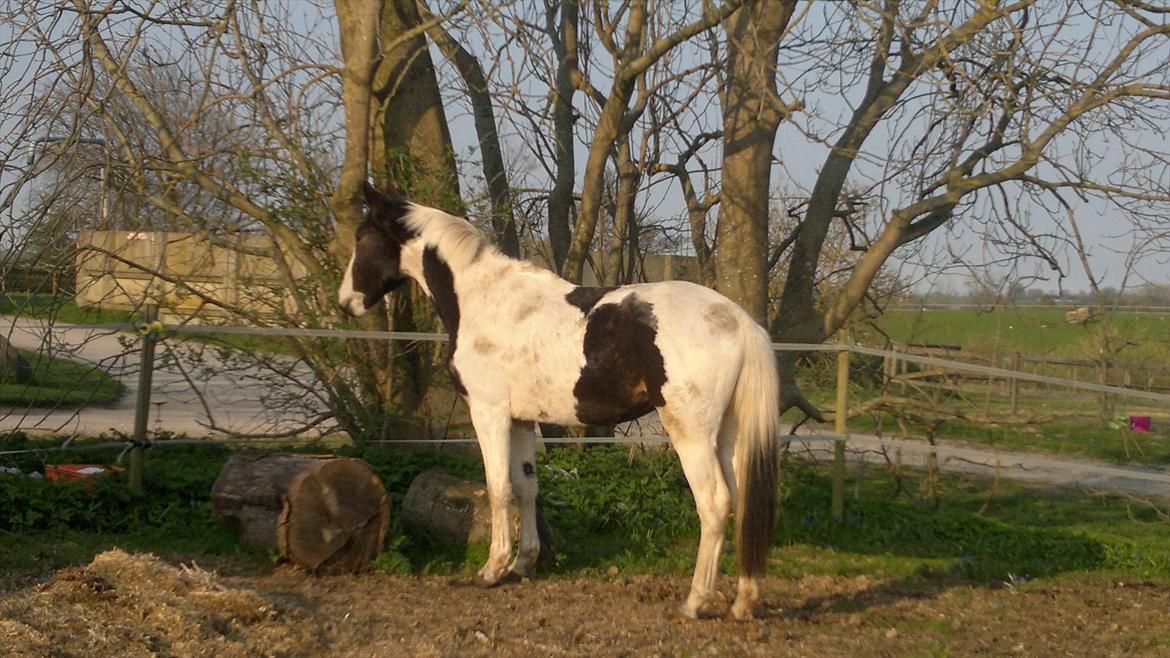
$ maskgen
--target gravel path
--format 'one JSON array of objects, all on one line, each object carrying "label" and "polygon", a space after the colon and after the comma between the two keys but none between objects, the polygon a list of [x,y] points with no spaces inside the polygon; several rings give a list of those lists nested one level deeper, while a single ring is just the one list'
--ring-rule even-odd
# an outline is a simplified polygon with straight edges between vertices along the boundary
[{"label": "gravel path", "polygon": [[[209,429],[212,423],[221,428],[239,433],[284,431],[301,425],[314,406],[302,410],[276,409],[268,396],[272,390],[259,379],[264,375],[256,369],[226,366],[213,349],[206,351],[204,357],[207,368],[185,373],[166,357],[166,350],[161,343],[157,349],[148,426],[150,430],[197,436],[222,434]],[[57,409],[0,406],[0,431],[18,429],[32,433],[94,435],[113,432],[132,433],[138,380],[140,342],[136,334],[61,324],[48,325],[44,320],[0,316],[0,331],[18,348],[30,350],[50,350],[51,354],[100,367],[121,380],[126,387],[126,393],[112,405]],[[311,373],[301,366],[299,376],[311,381]]]}]

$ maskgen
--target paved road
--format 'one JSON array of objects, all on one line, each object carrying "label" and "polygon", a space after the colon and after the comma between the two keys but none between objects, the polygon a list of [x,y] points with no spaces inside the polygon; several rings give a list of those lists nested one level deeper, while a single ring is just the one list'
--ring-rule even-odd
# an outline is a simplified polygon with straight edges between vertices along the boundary
[{"label": "paved road", "polygon": [[[1170,472],[1165,468],[1149,468],[1136,465],[1120,466],[1100,461],[1067,459],[1050,455],[996,451],[980,447],[958,446],[947,444],[932,446],[923,440],[897,440],[864,435],[849,435],[847,456],[852,460],[868,464],[887,464],[895,459],[896,452],[900,450],[903,466],[925,467],[929,453],[934,452],[942,470],[994,477],[998,463],[999,476],[1006,479],[1097,491],[1128,494],[1145,499],[1170,499]],[[792,450],[810,454],[819,460],[831,459],[832,443],[827,441],[795,442]]]},{"label": "paved road", "polygon": [[[234,433],[262,433],[283,431],[299,426],[312,411],[311,396],[301,396],[310,409],[292,410],[272,399],[274,389],[260,379],[261,373],[253,368],[226,365],[212,349],[204,351],[205,368],[180,367],[166,341],[157,346],[148,429],[198,436]],[[127,391],[113,406],[76,409],[45,409],[0,407],[0,430],[18,429],[32,433],[97,435],[112,432],[132,433],[138,380],[140,342],[136,334],[96,330],[74,325],[55,324],[50,327],[44,320],[0,316],[0,332],[19,348],[33,350],[51,350],[52,354],[100,367],[121,380]],[[299,369],[293,365],[294,377],[311,383],[311,375],[302,365]]]},{"label": "paved road", "polygon": [[[956,447],[949,443],[933,448],[924,441],[886,439],[873,436],[850,435],[848,458],[864,464],[885,464],[900,449],[904,466],[922,467],[931,451],[936,453],[941,468],[949,471],[993,475],[998,460],[1001,478],[1126,493],[1147,498],[1170,498],[1170,476],[1165,469],[1151,469],[1079,460],[1068,460],[1046,455],[997,452],[979,447]],[[324,408],[318,404],[296,414],[274,411],[277,405],[266,398],[273,390],[246,369],[228,369],[213,355],[208,355],[210,369],[189,378],[165,358],[166,350],[160,350],[162,364],[155,372],[149,429],[196,436],[222,434],[208,429],[213,418],[216,426],[240,433],[260,433],[286,430],[303,423],[306,415]],[[54,325],[51,332],[42,320],[0,316],[0,330],[17,346],[26,349],[52,348],[56,354],[96,365],[121,378],[128,391],[114,406],[51,411],[0,407],[0,430],[20,429],[32,432],[93,435],[113,431],[132,433],[139,357],[137,336],[68,325]],[[831,454],[832,444],[824,441],[795,442],[793,449],[823,460]],[[663,430],[655,417],[639,426],[640,433],[660,436]],[[310,374],[302,370],[297,377],[312,382]]]}]

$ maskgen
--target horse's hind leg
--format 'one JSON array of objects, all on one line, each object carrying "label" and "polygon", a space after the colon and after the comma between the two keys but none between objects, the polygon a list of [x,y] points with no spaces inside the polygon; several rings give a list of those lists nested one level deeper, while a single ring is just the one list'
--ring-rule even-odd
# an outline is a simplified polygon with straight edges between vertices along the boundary
[{"label": "horse's hind leg", "polygon": [[509,414],[493,406],[470,404],[471,418],[476,431],[483,461],[492,521],[489,557],[477,576],[476,583],[483,586],[495,586],[507,573],[512,551],[512,523],[510,501],[512,493],[510,480],[511,442],[510,434],[512,422]]},{"label": "horse's hind leg", "polygon": [[[736,475],[734,464],[734,454],[739,427],[733,411],[729,410],[724,417],[719,433],[718,444],[719,459],[731,496],[733,508],[738,504]],[[738,579],[736,598],[731,610],[733,617],[740,620],[751,619],[759,598],[758,578],[754,576],[746,576],[741,573]],[[737,510],[737,514],[743,512]]]},{"label": "horse's hind leg", "polygon": [[698,554],[690,592],[682,608],[683,614],[694,619],[716,615],[713,609],[720,556],[726,527],[731,508],[731,498],[716,451],[715,431],[707,431],[687,426],[660,409],[665,428],[671,437],[694,497],[701,527]]},{"label": "horse's hind leg", "polygon": [[535,437],[533,424],[514,420],[511,427],[511,474],[512,490],[519,510],[520,530],[519,544],[516,557],[511,567],[511,572],[519,576],[531,576],[540,551],[540,541],[537,526],[535,504],[538,487],[538,482],[535,466]]}]

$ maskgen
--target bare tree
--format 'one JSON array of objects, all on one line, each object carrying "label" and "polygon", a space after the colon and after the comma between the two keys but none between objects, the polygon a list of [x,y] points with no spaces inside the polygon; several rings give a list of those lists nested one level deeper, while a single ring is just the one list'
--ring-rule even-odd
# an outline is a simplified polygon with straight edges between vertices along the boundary
[{"label": "bare tree", "polygon": [[[822,81],[833,81],[839,92],[864,91],[843,124],[828,129],[829,151],[811,190],[808,208],[791,243],[787,281],[771,329],[781,341],[820,342],[843,326],[894,251],[955,222],[978,222],[978,214],[998,216],[998,225],[1020,243],[1036,245],[1035,237],[1016,221],[1017,199],[1043,189],[1106,193],[1132,199],[1151,196],[1130,185],[1109,185],[1107,170],[1062,157],[1069,149],[1092,152],[1093,130],[1101,127],[1124,140],[1124,132],[1165,120],[1167,92],[1166,65],[1151,54],[1166,43],[1167,27],[1158,20],[1165,8],[1119,2],[1101,8],[1115,24],[1084,12],[1078,5],[1054,6],[1028,2],[911,5],[893,0],[828,10],[842,21],[839,31],[818,35],[802,33],[797,51],[826,60]],[[857,259],[849,277],[826,306],[817,306],[815,285],[828,227],[845,217],[843,189],[851,176],[869,177],[873,188],[883,190],[879,221],[866,227],[857,244]],[[1145,161],[1128,172],[1131,184],[1142,178],[1136,171],[1165,167],[1165,157],[1138,148]],[[785,404],[816,413],[791,385],[786,388]],[[825,45],[848,40],[857,46],[824,59]],[[894,138],[868,145],[879,125],[900,131]],[[784,381],[793,382],[794,355],[781,357]],[[864,45],[868,62],[853,58]],[[809,135],[821,130],[809,123]]]},{"label": "bare tree", "polygon": [[768,227],[772,155],[778,126],[789,110],[776,91],[776,64],[780,41],[796,6],[795,0],[755,3],[740,9],[724,21],[728,64],[725,83],[720,95],[723,119],[723,146],[722,187],[717,238],[720,248],[715,258],[716,288],[743,307],[759,322],[765,322],[768,303]]},{"label": "bare tree", "polygon": [[[891,264],[921,258],[933,236],[955,237],[937,251],[944,260],[962,258],[962,234],[1003,261],[1033,257],[1062,276],[1072,240],[1066,210],[1091,201],[1107,207],[1143,250],[1167,250],[1167,156],[1148,135],[1170,122],[1170,74],[1164,4],[1119,0],[1089,6],[1077,3],[875,0],[834,3],[634,0],[630,2],[461,0],[310,3],[177,2],[140,6],[72,0],[58,5],[14,1],[2,17],[12,36],[0,59],[12,89],[0,102],[6,130],[0,141],[0,218],[24,207],[3,238],[18,250],[29,229],[85,214],[63,211],[83,195],[21,193],[45,184],[110,200],[112,227],[172,227],[272,259],[286,297],[262,314],[188,285],[188,292],[234,317],[254,323],[333,325],[333,287],[361,212],[359,186],[369,176],[390,180],[419,201],[462,213],[476,178],[460,165],[452,136],[469,118],[478,157],[493,233],[508,252],[547,251],[552,266],[578,282],[591,263],[603,284],[636,280],[640,254],[649,247],[694,251],[702,279],[738,300],[785,342],[821,342],[840,329],[892,273]],[[437,357],[431,348],[349,342],[341,358],[324,343],[297,339],[289,347],[307,364],[338,423],[353,432],[385,433],[396,415],[423,405]],[[403,296],[367,321],[372,329],[426,327],[421,300]],[[785,404],[817,414],[795,386],[795,355],[781,357]],[[37,145],[33,166],[21,167],[31,143]]]}]

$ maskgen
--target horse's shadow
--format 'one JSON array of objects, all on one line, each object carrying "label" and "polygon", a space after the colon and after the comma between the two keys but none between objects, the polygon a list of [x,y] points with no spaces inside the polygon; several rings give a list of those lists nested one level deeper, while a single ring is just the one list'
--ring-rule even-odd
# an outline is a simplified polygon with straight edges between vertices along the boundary
[{"label": "horse's shadow", "polygon": [[1003,583],[973,581],[960,575],[948,572],[940,572],[927,577],[919,574],[876,583],[871,587],[859,592],[839,592],[812,596],[796,607],[767,607],[757,613],[758,618],[780,621],[810,621],[821,615],[861,613],[874,608],[912,600],[920,601],[933,599],[954,587],[973,586],[988,589],[999,589]]}]

